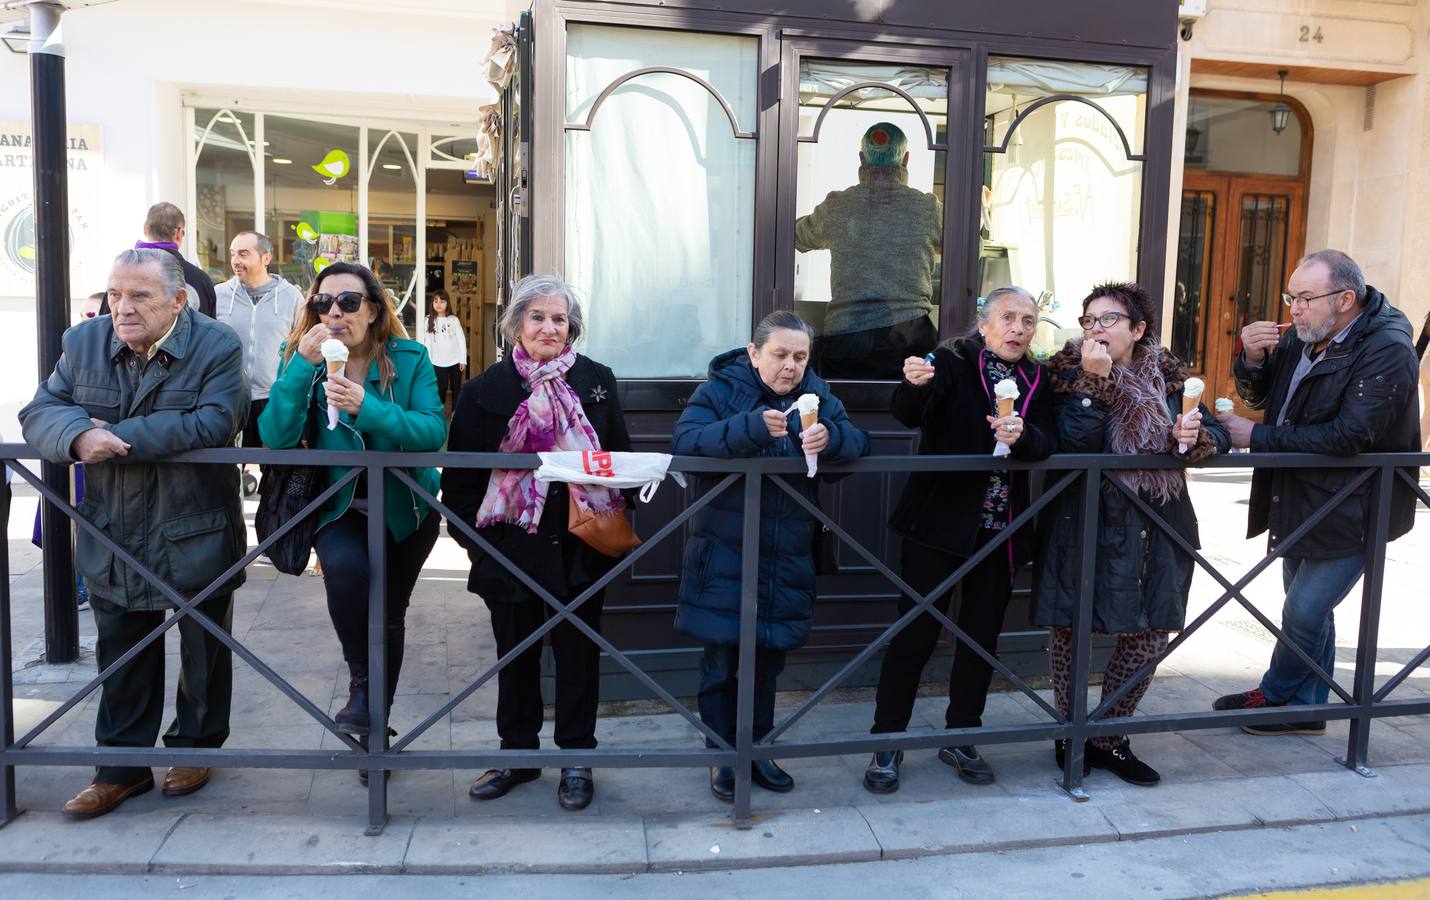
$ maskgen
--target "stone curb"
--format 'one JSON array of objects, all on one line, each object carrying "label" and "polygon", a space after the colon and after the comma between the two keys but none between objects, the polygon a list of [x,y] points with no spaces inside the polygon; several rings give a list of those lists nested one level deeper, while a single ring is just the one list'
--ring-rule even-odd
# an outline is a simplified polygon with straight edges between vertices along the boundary
[{"label": "stone curb", "polygon": [[1372,780],[1346,770],[1165,785],[1153,790],[1125,787],[1101,787],[1090,802],[1078,804],[1056,793],[925,802],[885,803],[775,811],[756,817],[753,828],[742,831],[711,815],[507,818],[393,817],[383,834],[370,838],[350,819],[295,816],[123,813],[89,822],[72,822],[55,813],[26,813],[0,831],[0,872],[57,872],[201,875],[356,874],[613,874],[802,866],[1135,840],[1167,836],[1430,814],[1430,763],[1383,766]]}]

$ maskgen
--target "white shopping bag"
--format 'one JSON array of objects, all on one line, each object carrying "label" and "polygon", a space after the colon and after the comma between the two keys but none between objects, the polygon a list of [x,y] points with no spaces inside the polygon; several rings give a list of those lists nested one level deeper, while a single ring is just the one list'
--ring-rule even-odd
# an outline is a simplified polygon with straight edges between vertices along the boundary
[{"label": "white shopping bag", "polygon": [[[534,475],[539,480],[586,484],[597,484],[616,489],[641,487],[640,498],[642,503],[648,503],[667,474],[672,455],[657,453],[593,451],[552,451],[539,453],[542,463]],[[681,472],[670,472],[670,476],[683,488],[687,485]]]}]

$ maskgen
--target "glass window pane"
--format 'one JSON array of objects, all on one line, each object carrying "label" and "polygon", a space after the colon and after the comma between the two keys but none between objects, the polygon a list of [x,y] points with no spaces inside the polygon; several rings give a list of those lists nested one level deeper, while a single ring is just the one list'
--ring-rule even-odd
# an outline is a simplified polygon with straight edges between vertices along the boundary
[{"label": "glass window pane", "polygon": [[[755,140],[735,138],[728,117],[713,95],[684,76],[655,72],[625,83],[604,101],[590,131],[566,132],[566,279],[587,303],[585,351],[623,377],[700,376],[714,354],[748,342],[752,304]],[[568,121],[584,122],[592,100],[614,80],[633,70],[654,65],[676,66],[713,84],[731,105],[744,131],[753,129],[758,70],[757,41],[753,38],[571,25],[568,31]]]},{"label": "glass window pane", "polygon": [[416,214],[417,179],[414,166],[418,147],[417,134],[368,128],[369,155],[368,202],[369,224],[369,265],[388,289],[409,329],[415,327],[417,311],[413,299],[417,281]]},{"label": "glass window pane", "polygon": [[[795,235],[795,309],[816,328],[814,369],[826,378],[899,379],[904,357],[924,355],[936,346],[943,225],[944,152],[929,145],[943,142],[947,125],[947,69],[884,65],[832,60],[801,60],[800,135],[813,138],[818,121],[817,142],[799,143]],[[907,98],[885,87],[867,87],[844,94],[832,108],[827,104],[848,87],[871,82],[898,87],[913,96],[921,117]]]},{"label": "glass window pane", "polygon": [[1212,274],[1216,194],[1210,191],[1188,190],[1183,192],[1179,228],[1177,267],[1169,345],[1174,355],[1185,362],[1195,371],[1205,371],[1207,305],[1210,300],[1210,280]]},{"label": "glass window pane", "polygon": [[266,227],[277,251],[271,269],[306,291],[316,270],[333,261],[359,261],[358,230],[359,128],[266,114],[264,122],[267,160],[266,179]]},{"label": "glass window pane", "polygon": [[228,248],[232,239],[238,232],[255,228],[254,190],[255,178],[254,150],[255,122],[253,114],[213,109],[195,109],[195,138],[197,147],[195,175],[197,209],[194,227],[194,242],[197,264],[219,283],[231,277]]},{"label": "glass window pane", "polygon": [[1255,99],[1198,95],[1192,94],[1189,104],[1184,157],[1186,165],[1219,171],[1297,176],[1301,167],[1302,129],[1299,119],[1293,110],[1282,133],[1278,134],[1272,128],[1271,110],[1275,104]]},{"label": "glass window pane", "polygon": [[[1145,77],[1140,70],[1082,64],[1040,62],[991,60],[984,135],[993,147],[1008,139],[1006,153],[985,153],[983,205],[978,279],[980,301],[993,288],[1014,283],[1038,297],[1042,320],[1032,346],[1035,352],[1048,355],[1082,333],[1076,324],[1081,298],[1098,282],[1137,278],[1143,163],[1129,159],[1114,122],[1120,126],[1136,154],[1140,150],[1145,112]],[[1031,101],[1059,92],[1091,97],[1098,109],[1073,99],[1053,102],[1034,109],[1009,135],[1010,126]]]}]

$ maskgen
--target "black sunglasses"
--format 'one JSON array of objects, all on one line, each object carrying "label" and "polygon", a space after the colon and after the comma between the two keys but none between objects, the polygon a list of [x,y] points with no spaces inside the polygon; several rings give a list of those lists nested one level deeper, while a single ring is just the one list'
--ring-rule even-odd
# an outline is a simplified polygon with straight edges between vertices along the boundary
[{"label": "black sunglasses", "polygon": [[309,300],[309,307],[316,314],[321,315],[327,313],[335,301],[341,311],[349,314],[357,312],[361,308],[362,302],[368,298],[362,292],[346,291],[335,295],[324,293],[315,294]]}]

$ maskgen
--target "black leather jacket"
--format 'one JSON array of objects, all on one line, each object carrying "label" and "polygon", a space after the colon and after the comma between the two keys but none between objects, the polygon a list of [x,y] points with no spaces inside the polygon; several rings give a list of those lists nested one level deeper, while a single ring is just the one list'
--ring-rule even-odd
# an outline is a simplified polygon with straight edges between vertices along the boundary
[{"label": "black leather jacket", "polygon": [[[1322,360],[1308,373],[1285,408],[1290,382],[1305,345],[1290,328],[1265,363],[1255,369],[1239,356],[1234,365],[1238,393],[1249,408],[1265,411],[1264,423],[1254,426],[1250,443],[1252,452],[1295,452],[1350,456],[1366,452],[1417,452],[1420,448],[1417,363],[1410,322],[1378,291],[1368,285],[1365,309],[1343,341],[1330,343]],[[1360,473],[1352,469],[1258,469],[1252,477],[1248,537],[1270,530],[1268,546],[1273,548]],[[1286,557],[1299,559],[1347,556],[1363,552],[1373,482],[1366,482],[1287,552]],[[1404,535],[1413,526],[1415,495],[1397,479],[1392,498],[1390,539]]]}]

